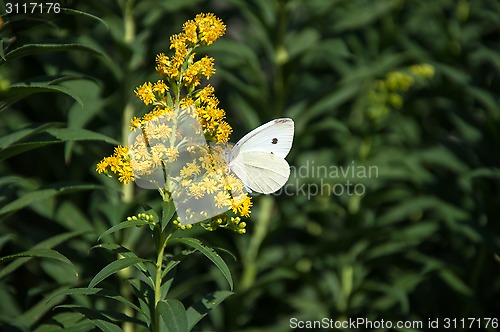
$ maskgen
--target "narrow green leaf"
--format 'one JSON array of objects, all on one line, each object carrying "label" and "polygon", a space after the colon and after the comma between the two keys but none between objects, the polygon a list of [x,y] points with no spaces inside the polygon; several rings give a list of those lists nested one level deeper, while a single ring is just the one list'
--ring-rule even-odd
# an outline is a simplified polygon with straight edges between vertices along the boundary
[{"label": "narrow green leaf", "polygon": [[123,269],[136,264],[141,263],[148,262],[148,260],[143,259],[136,257],[127,257],[122,259],[119,259],[109,264],[105,267],[93,278],[89,284],[88,288],[93,288],[99,283],[111,275]]},{"label": "narrow green leaf", "polygon": [[188,328],[186,311],[183,305],[180,301],[172,299],[168,299],[170,300],[161,301],[157,303],[157,308],[166,326],[166,332],[183,332],[188,331]]},{"label": "narrow green leaf", "polygon": [[53,122],[49,122],[47,123],[41,123],[43,124],[35,123],[30,125],[24,128],[3,136],[0,139],[0,149],[3,149],[19,141],[27,138],[35,134],[42,132],[48,128],[55,127],[64,125],[63,123]]},{"label": "narrow green leaf", "polygon": [[20,253],[2,257],[0,259],[0,263],[18,258],[26,257],[37,258],[48,258],[52,259],[68,264],[72,269],[75,273],[75,276],[78,277],[78,273],[70,260],[58,252],[54,250],[50,249],[31,249]]},{"label": "narrow green leaf", "polygon": [[[72,232],[60,234],[36,244],[32,249],[49,249],[72,238],[84,233],[85,232]],[[22,257],[24,258],[19,258],[15,260],[5,267],[0,270],[0,279],[1,279],[9,274],[14,271],[21,266],[32,259],[32,257]]]},{"label": "narrow green leaf", "polygon": [[4,52],[4,48],[3,46],[4,42],[3,39],[0,39],[0,58],[4,60],[5,62],[6,60]]},{"label": "narrow green leaf", "polygon": [[[94,246],[90,250],[100,248],[105,249],[113,253],[122,257],[128,258],[129,257],[133,257],[137,258],[136,254],[131,251],[128,249],[120,245],[113,243],[105,243]],[[147,272],[147,267],[142,263],[138,263],[137,266],[142,272]]]},{"label": "narrow green leaf", "polygon": [[[122,332],[121,328],[117,325],[112,322],[107,316],[111,314],[110,312],[102,312],[85,307],[77,305],[61,305],[56,308],[66,308],[74,310],[82,314],[93,322],[101,331],[110,332]],[[126,318],[127,322],[131,318],[125,315],[122,315],[123,318]]]},{"label": "narrow green leaf", "polygon": [[179,254],[176,255],[170,258],[163,271],[162,272],[162,278],[164,277],[174,268],[180,263],[183,257],[187,256],[192,253],[197,252],[194,249],[190,251],[184,250]]},{"label": "narrow green leaf", "polygon": [[175,238],[170,241],[176,243],[174,242],[182,243],[191,247],[199,251],[212,261],[216,266],[222,273],[226,279],[230,286],[231,290],[233,289],[233,280],[229,268],[225,262],[217,252],[213,249],[205,245],[197,239],[191,238]]},{"label": "narrow green leaf", "polygon": [[93,320],[97,328],[98,327],[101,331],[106,332],[123,332],[123,330],[117,325],[104,320],[96,319],[94,320]]},{"label": "narrow green leaf", "polygon": [[53,294],[59,292],[59,290],[55,290],[36,303],[31,305],[29,309],[23,312],[22,314],[15,318],[16,325],[24,325],[30,327],[30,328],[36,323],[48,312],[56,305],[60,303],[63,299],[57,299],[53,297]]},{"label": "narrow green leaf", "polygon": [[20,143],[12,145],[4,149],[0,150],[0,161],[4,160],[11,157],[31,150],[44,147],[48,145],[59,143],[62,143],[59,141],[53,140],[55,141],[44,141],[24,143]]},{"label": "narrow green leaf", "polygon": [[168,202],[162,202],[162,211],[161,226],[162,230],[165,228],[172,218],[176,210],[173,200],[172,200]]},{"label": "narrow green leaf", "polygon": [[94,140],[103,141],[114,145],[118,145],[121,143],[116,140],[108,136],[88,130],[80,128],[55,128],[47,130],[47,132],[62,141],[71,141]]},{"label": "narrow green leaf", "polygon": [[5,57],[6,60],[0,62],[1,64],[7,61],[11,61],[17,58],[35,54],[40,54],[54,52],[82,51],[93,53],[99,55],[105,56],[103,53],[94,48],[90,46],[85,45],[76,43],[53,43],[51,44],[26,44],[15,49],[6,54]]},{"label": "narrow green leaf", "polygon": [[6,205],[0,209],[0,217],[16,211],[26,207],[35,202],[40,200],[45,199],[63,194],[67,194],[81,191],[103,189],[102,186],[95,185],[91,185],[83,184],[84,185],[61,186],[54,188],[44,189],[31,192],[25,194],[21,197]]},{"label": "narrow green leaf", "polygon": [[42,325],[33,332],[52,332],[56,331],[75,332],[86,332],[90,331],[94,329],[95,325],[92,321],[85,319],[77,323],[65,325],[63,329],[61,326],[56,324],[56,323],[50,325],[46,324]]},{"label": "narrow green leaf", "polygon": [[440,270],[439,275],[446,284],[447,284],[458,293],[460,293],[464,295],[469,296],[473,294],[473,292],[469,286],[464,283],[458,276],[449,269],[445,268],[445,269]]},{"label": "narrow green leaf", "polygon": [[53,298],[64,296],[79,295],[84,295],[88,296],[93,295],[109,298],[122,303],[135,310],[140,313],[142,310],[133,303],[124,297],[107,290],[100,288],[72,288],[70,289],[63,289],[52,295],[48,300],[49,302]]},{"label": "narrow green leaf", "polygon": [[0,236],[0,251],[4,245],[11,240],[15,238],[16,237],[12,234],[5,234],[7,235]]},{"label": "narrow green leaf", "polygon": [[146,321],[151,321],[152,314],[154,311],[154,287],[151,280],[147,280],[147,282],[138,278],[132,278],[134,279],[129,279],[130,283],[138,301],[143,314]]},{"label": "narrow green leaf", "polygon": [[186,310],[187,317],[188,323],[188,330],[190,330],[210,311],[214,309],[220,305],[224,300],[233,294],[233,292],[223,290],[219,291],[205,295],[202,299],[195,303]]},{"label": "narrow green leaf", "polygon": [[139,219],[140,220],[129,220],[121,222],[118,224],[110,228],[102,234],[99,236],[98,241],[102,238],[106,236],[116,232],[123,229],[135,226],[139,227],[142,226],[150,224],[147,221]]},{"label": "narrow green leaf", "polygon": [[109,27],[107,23],[102,19],[98,17],[88,13],[82,11],[66,8],[61,8],[61,11],[62,13],[71,15],[80,16],[94,20],[102,24],[108,29],[109,29]]},{"label": "narrow green leaf", "polygon": [[36,93],[62,93],[67,95],[83,106],[83,102],[79,96],[72,90],[62,86],[55,85],[51,85],[47,83],[38,83],[20,83],[13,85],[11,85],[8,91],[1,94],[2,98],[0,105],[3,110],[4,104],[11,104],[18,101],[23,98]]}]

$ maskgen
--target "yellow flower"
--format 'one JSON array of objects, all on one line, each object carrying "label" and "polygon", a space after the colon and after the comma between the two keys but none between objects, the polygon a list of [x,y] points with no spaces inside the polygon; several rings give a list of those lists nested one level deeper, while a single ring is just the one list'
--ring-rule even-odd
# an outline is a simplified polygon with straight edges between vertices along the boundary
[{"label": "yellow flower", "polygon": [[129,164],[125,164],[120,170],[119,168],[118,175],[119,175],[118,180],[124,184],[128,184],[128,183],[133,181],[134,179],[134,173],[131,165]]},{"label": "yellow flower", "polygon": [[232,203],[231,202],[230,196],[228,193],[221,191],[219,191],[215,197],[214,195],[214,201],[215,205],[219,208],[230,207]]},{"label": "yellow flower", "polygon": [[192,196],[198,199],[204,196],[204,191],[202,187],[198,184],[192,184],[189,188],[189,190]]},{"label": "yellow flower", "polygon": [[99,174],[111,172],[118,176],[119,181],[125,184],[134,180],[134,175],[132,165],[130,161],[129,152],[128,147],[117,146],[119,147],[116,147],[112,156],[106,157],[97,164],[96,170]]},{"label": "yellow flower", "polygon": [[[251,198],[244,193],[241,181],[232,174],[227,174],[227,165],[225,160],[226,146],[233,128],[225,121],[226,113],[219,106],[214,87],[209,84],[195,91],[203,79],[209,79],[215,72],[214,59],[207,56],[197,59],[195,51],[197,47],[211,44],[225,33],[226,28],[222,21],[212,13],[199,15],[183,24],[181,32],[170,37],[170,49],[174,51],[170,56],[160,53],[155,57],[155,69],[160,77],[155,83],[147,82],[137,87],[134,91],[137,97],[147,105],[154,104],[154,108],[141,117],[134,117],[131,121],[131,136],[134,140],[129,147],[117,147],[113,155],[104,158],[96,166],[97,173],[113,173],[123,184],[134,180],[134,173],[137,178],[155,185],[162,191],[162,195],[168,190],[170,195],[162,196],[178,199],[185,218],[189,221],[208,219],[215,213],[219,215],[220,223],[214,222],[207,229],[221,227],[228,228],[241,233],[245,233],[245,223],[241,223],[239,218],[234,218],[222,212],[228,209],[241,216],[249,216],[252,203]],[[159,173],[161,169],[168,178],[160,179]],[[212,209],[204,207],[207,203],[212,205]],[[210,145],[204,145],[205,141],[211,141]],[[157,183],[164,179],[167,183]]]},{"label": "yellow flower", "polygon": [[395,71],[387,74],[386,78],[386,82],[387,86],[390,91],[408,91],[413,84],[414,82],[414,78],[409,75],[402,72]]},{"label": "yellow flower", "polygon": [[173,161],[177,159],[179,155],[179,152],[177,148],[175,147],[171,147],[167,149],[166,153],[166,157],[171,161]]},{"label": "yellow flower", "polygon": [[207,56],[191,64],[187,69],[182,78],[185,86],[191,86],[195,87],[199,85],[201,77],[204,76],[209,79],[211,75],[215,73],[214,64],[214,59]]},{"label": "yellow flower", "polygon": [[212,100],[209,99],[212,97],[214,97],[214,91],[215,91],[214,87],[209,84],[208,84],[199,92],[198,97],[198,99],[203,103],[208,103]]},{"label": "yellow flower", "polygon": [[180,173],[181,177],[186,178],[191,177],[191,176],[196,174],[197,175],[201,173],[201,169],[200,168],[196,163],[196,161],[192,161],[194,162],[189,162],[181,169]]},{"label": "yellow flower", "polygon": [[169,90],[168,86],[162,81],[164,80],[158,80],[153,86],[153,90],[154,92],[158,92],[162,95],[166,93],[165,92]]},{"label": "yellow flower", "polygon": [[153,88],[152,83],[148,82],[146,82],[141,86],[137,88],[136,87],[135,93],[137,97],[143,101],[145,105],[147,105],[151,104],[156,101],[156,98],[153,92]]},{"label": "yellow flower", "polygon": [[246,195],[245,195],[243,199],[239,200],[234,200],[233,202],[232,209],[234,213],[238,213],[242,216],[249,217],[250,213],[251,213],[250,208],[251,208],[253,204],[250,197]]},{"label": "yellow flower", "polygon": [[183,26],[184,36],[185,34],[186,41],[192,44],[196,44],[198,41],[197,32],[197,26],[194,21],[190,20],[186,22],[185,22]]},{"label": "yellow flower", "polygon": [[205,177],[202,183],[202,186],[205,192],[209,194],[211,194],[215,193],[218,189],[218,184],[216,180],[207,176],[208,177]]},{"label": "yellow flower", "polygon": [[199,33],[199,37],[203,44],[208,45],[212,44],[215,40],[224,35],[226,28],[222,21],[213,14],[209,13],[205,14],[202,13],[197,15],[194,20],[198,28]]},{"label": "yellow flower", "polygon": [[432,65],[428,64],[415,64],[417,65],[413,65],[409,68],[411,72],[418,76],[420,76],[426,78],[432,78],[434,75],[434,68]]},{"label": "yellow flower", "polygon": [[225,143],[228,142],[230,134],[232,133],[232,129],[230,125],[227,122],[223,121],[222,121],[217,128],[216,136],[217,142],[221,143]]},{"label": "yellow flower", "polygon": [[96,166],[96,171],[100,174],[105,173],[107,172],[108,164],[107,158],[105,158],[99,162]]},{"label": "yellow flower", "polygon": [[139,118],[135,117],[131,120],[131,130],[133,130],[140,127],[142,122],[143,121]]}]

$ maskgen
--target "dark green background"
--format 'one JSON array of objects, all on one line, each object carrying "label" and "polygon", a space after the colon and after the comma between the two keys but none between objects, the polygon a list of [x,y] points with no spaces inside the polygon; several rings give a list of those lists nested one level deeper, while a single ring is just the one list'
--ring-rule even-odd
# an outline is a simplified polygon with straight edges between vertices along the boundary
[{"label": "dark green background", "polygon": [[[234,130],[232,141],[272,118],[292,117],[296,125],[295,140],[287,161],[296,167],[313,162],[317,165],[377,165],[380,176],[369,179],[323,179],[324,183],[337,184],[349,180],[366,186],[365,196],[331,195],[256,196],[246,236],[222,230],[211,233],[195,230],[190,233],[213,246],[227,249],[236,254],[237,262],[224,253],[236,283],[236,293],[196,326],[195,330],[288,331],[290,318],[306,319],[366,317],[373,320],[423,320],[434,318],[500,317],[500,169],[500,3],[495,0],[404,1],[400,0],[349,0],[111,1],[64,1],[65,6],[94,16],[78,13],[3,15],[6,23],[1,31],[6,60],[0,60],[0,81],[9,80],[12,89],[1,92],[0,129],[0,256],[18,253],[40,245],[58,250],[72,261],[80,274],[77,280],[69,267],[49,259],[33,259],[6,274],[1,272],[9,263],[0,264],[0,324],[7,330],[35,330],[66,310],[52,309],[55,305],[76,303],[101,310],[121,310],[120,304],[100,298],[74,296],[47,303],[46,297],[62,287],[85,287],[98,270],[117,257],[91,249],[100,233],[141,210],[143,203],[158,207],[160,197],[154,192],[136,190],[124,199],[122,185],[95,172],[95,163],[113,152],[114,142],[91,132],[124,141],[123,123],[150,110],[134,97],[133,89],[147,80],[155,81],[154,60],[156,53],[169,53],[168,36],[181,30],[182,23],[201,12],[213,12],[227,24],[227,34],[211,46],[199,51],[214,57],[218,73],[210,80]],[[404,96],[402,108],[389,107],[386,116],[368,116],[376,83],[394,70],[407,73],[408,66],[428,62],[436,72],[431,80],[419,80]],[[187,306],[207,291],[226,288],[225,281],[205,257],[187,260],[178,271],[170,297],[180,299]],[[138,228],[120,234],[115,240],[147,258],[153,249],[147,232]],[[127,294],[127,282],[115,276],[100,285]],[[321,183],[321,178],[300,178],[298,184]],[[60,48],[38,47],[29,44],[61,44]]]}]

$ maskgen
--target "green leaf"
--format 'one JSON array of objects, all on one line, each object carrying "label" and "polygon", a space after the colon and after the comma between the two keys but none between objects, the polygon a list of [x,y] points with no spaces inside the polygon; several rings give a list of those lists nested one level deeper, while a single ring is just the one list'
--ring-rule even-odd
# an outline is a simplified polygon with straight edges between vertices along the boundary
[{"label": "green leaf", "polygon": [[103,141],[114,145],[118,145],[121,143],[116,140],[108,136],[88,130],[80,128],[55,128],[47,130],[47,132],[62,141],[73,141],[94,140]]},{"label": "green leaf", "polygon": [[164,277],[174,268],[181,262],[181,259],[188,255],[193,253],[197,251],[193,249],[193,250],[190,251],[184,250],[180,253],[172,257],[170,257],[168,262],[162,272],[162,278]]},{"label": "green leaf", "polygon": [[356,29],[361,27],[368,26],[373,22],[383,16],[388,14],[388,13],[396,8],[401,4],[396,0],[387,0],[389,1],[374,2],[371,6],[364,8],[360,10],[352,11],[352,10],[341,17],[338,21],[333,23],[333,29],[336,33],[347,32],[345,31]]},{"label": "green leaf", "polygon": [[64,194],[67,194],[81,191],[103,189],[103,186],[93,185],[89,185],[86,184],[82,185],[59,186],[55,188],[45,189],[35,191],[24,194],[23,196],[6,205],[0,209],[0,217],[1,217],[19,210],[28,206],[37,201],[45,199]]},{"label": "green leaf", "polygon": [[119,259],[109,264],[105,267],[93,278],[89,284],[88,288],[93,288],[99,283],[111,275],[121,270],[139,263],[149,262],[149,261],[141,258],[135,257],[128,257]]},{"label": "green leaf", "polygon": [[142,312],[140,308],[130,301],[124,297],[107,290],[99,288],[72,288],[70,289],[63,289],[53,294],[49,301],[53,298],[64,296],[79,295],[87,295],[85,296],[94,295],[109,298],[124,304],[138,312]]},{"label": "green leaf", "polygon": [[78,273],[70,260],[58,252],[54,250],[50,249],[31,249],[20,253],[2,257],[0,259],[0,263],[18,258],[28,257],[32,258],[36,257],[37,258],[47,258],[56,260],[64,263],[69,265],[75,273],[75,276],[78,277]]},{"label": "green leaf", "polygon": [[48,128],[55,127],[64,125],[63,123],[53,122],[41,123],[43,124],[35,123],[30,125],[24,128],[3,136],[0,139],[0,149],[3,149],[15,143],[33,135],[44,131]]},{"label": "green leaf", "polygon": [[100,18],[91,14],[82,11],[66,8],[61,8],[61,13],[67,14],[70,15],[80,16],[94,20],[102,24],[108,29],[109,29],[107,22]]},{"label": "green leaf", "polygon": [[123,332],[123,330],[117,325],[112,323],[105,320],[96,319],[92,321],[94,322],[94,323],[101,331],[106,332]]},{"label": "green leaf", "polygon": [[[85,233],[80,231],[78,232],[73,232],[60,234],[39,243],[34,246],[33,249],[49,249],[59,244],[67,241],[72,238]],[[31,260],[31,257],[22,257],[24,258],[19,258],[15,260],[4,268],[0,270],[0,279],[6,276],[27,262]]]},{"label": "green leaf", "polygon": [[161,226],[162,230],[164,229],[171,220],[176,210],[173,200],[172,200],[168,202],[162,201],[162,211]]},{"label": "green leaf", "polygon": [[222,273],[226,279],[230,286],[231,291],[233,288],[233,280],[229,268],[225,262],[221,257],[214,249],[207,246],[197,239],[191,238],[175,238],[170,241],[176,243],[181,243],[189,246],[199,251],[212,261],[216,266]]},{"label": "green leaf", "polygon": [[0,58],[4,60],[5,62],[6,60],[4,52],[4,48],[3,46],[4,42],[3,39],[0,39]]},{"label": "green leaf", "polygon": [[464,295],[469,296],[473,295],[473,292],[470,287],[463,282],[458,276],[449,269],[445,268],[445,269],[440,270],[439,275],[446,284],[447,284],[458,293],[460,293]]},{"label": "green leaf", "polygon": [[[105,243],[94,246],[90,250],[100,248],[105,249],[117,255],[119,255],[126,258],[130,257],[134,257],[137,258],[136,254],[131,251],[128,249],[120,245],[113,243]],[[138,263],[137,266],[142,272],[147,272],[147,270],[146,266],[142,263]]]},{"label": "green leaf", "polygon": [[135,226],[139,227],[142,226],[150,224],[148,223],[150,222],[143,220],[140,219],[136,220],[129,220],[121,222],[118,224],[112,227],[99,236],[98,241],[102,238],[106,236],[116,232],[123,229]]},{"label": "green leaf", "polygon": [[58,140],[35,141],[31,142],[19,143],[10,145],[13,141],[22,139],[39,131],[35,129],[31,131],[29,129],[20,131],[5,137],[2,141],[3,144],[8,145],[4,149],[0,150],[0,161],[22,153],[49,145],[66,142],[92,140],[103,141],[115,145],[119,145],[120,143],[114,139],[102,134],[79,128],[53,128],[45,131],[57,138]]},{"label": "green leaf", "polygon": [[36,323],[48,312],[56,305],[62,301],[62,299],[57,299],[52,296],[60,290],[55,290],[36,303],[30,305],[29,309],[23,312],[22,314],[15,318],[16,325],[22,325],[26,326],[31,327]]},{"label": "green leaf", "polygon": [[60,143],[60,141],[38,141],[40,142],[21,143],[12,145],[4,149],[0,150],[0,161],[4,160],[16,155],[35,149],[47,146],[53,144]]},{"label": "green leaf", "polygon": [[224,300],[233,294],[233,292],[222,290],[223,291],[218,291],[206,295],[200,300],[188,308],[186,311],[188,323],[188,330],[190,330],[210,311],[214,309],[220,305]]},{"label": "green leaf", "polygon": [[162,318],[166,326],[166,332],[183,332],[188,331],[188,328],[186,311],[183,305],[180,301],[172,299],[167,300],[158,302],[157,307],[158,311]]},{"label": "green leaf", "polygon": [[63,329],[61,326],[55,323],[50,325],[46,324],[40,326],[40,327],[33,331],[34,332],[52,332],[56,331],[75,332],[86,332],[90,331],[94,329],[95,325],[91,320],[85,319],[78,322],[79,323],[69,324],[65,325]]},{"label": "green leaf", "polygon": [[26,44],[15,49],[6,54],[5,57],[6,60],[0,61],[0,65],[7,61],[11,61],[18,58],[30,55],[47,53],[54,52],[82,51],[93,53],[99,55],[105,56],[105,54],[90,46],[85,45],[76,43],[54,43],[50,44]]},{"label": "green leaf", "polygon": [[8,242],[15,238],[16,237],[12,234],[7,234],[0,236],[0,251],[4,245]]},{"label": "green leaf", "polygon": [[[101,331],[110,332],[123,332],[120,327],[112,322],[107,316],[100,312],[92,309],[77,305],[61,305],[56,308],[68,308],[76,311],[82,314],[93,322]],[[128,318],[127,321],[131,320],[128,316],[122,315],[123,318]],[[112,314],[109,312],[104,312],[108,315]]]},{"label": "green leaf", "polygon": [[0,112],[5,109],[9,106],[18,101],[26,97],[36,93],[62,93],[67,95],[83,106],[83,102],[79,96],[72,90],[62,86],[48,84],[46,83],[35,82],[37,83],[19,83],[11,86],[7,92],[2,92],[0,95],[2,97],[2,101],[0,103]]}]

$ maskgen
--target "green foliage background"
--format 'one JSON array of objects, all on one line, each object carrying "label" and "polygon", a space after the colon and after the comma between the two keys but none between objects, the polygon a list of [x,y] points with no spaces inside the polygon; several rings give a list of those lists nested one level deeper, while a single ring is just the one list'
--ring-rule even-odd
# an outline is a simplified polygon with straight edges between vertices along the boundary
[{"label": "green foliage background", "polygon": [[[500,4],[497,0],[385,1],[354,0],[104,1],[63,1],[64,11],[58,14],[3,15],[0,73],[0,257],[43,248],[38,254],[0,263],[0,324],[7,331],[50,331],[56,320],[68,324],[81,318],[81,314],[54,307],[65,303],[120,313],[123,305],[105,298],[76,295],[54,298],[51,294],[66,288],[87,286],[95,273],[117,257],[94,248],[100,233],[142,210],[141,205],[160,206],[157,194],[125,187],[95,172],[95,164],[128,136],[126,128],[132,115],[139,116],[149,110],[132,94],[135,87],[147,80],[155,80],[154,57],[158,52],[168,53],[168,36],[181,30],[182,23],[201,12],[213,12],[227,24],[227,35],[204,51],[216,59],[217,73],[211,81],[234,130],[232,142],[266,121],[279,117],[293,117],[296,127],[295,141],[287,161],[297,168],[304,165],[355,165],[378,166],[377,178],[290,178],[293,185],[363,183],[366,195],[256,196],[247,234],[241,236],[221,230],[211,233],[193,229],[190,235],[235,253],[236,261],[224,253],[235,279],[235,293],[197,325],[195,330],[217,330],[288,331],[290,317],[302,319],[365,317],[372,319],[425,321],[429,318],[500,317],[500,186]],[[223,276],[201,256],[185,262],[178,271],[169,295],[188,305],[207,292],[227,288]],[[371,113],[375,85],[392,71],[406,72],[409,65],[430,63],[436,72],[433,79],[418,82],[403,95],[404,106],[386,108],[383,113]],[[116,235],[115,240],[144,258],[152,252],[152,242],[140,227]],[[126,280],[133,272],[125,271],[103,282],[101,286],[133,299]],[[64,256],[73,263],[79,276],[64,262]]]}]

